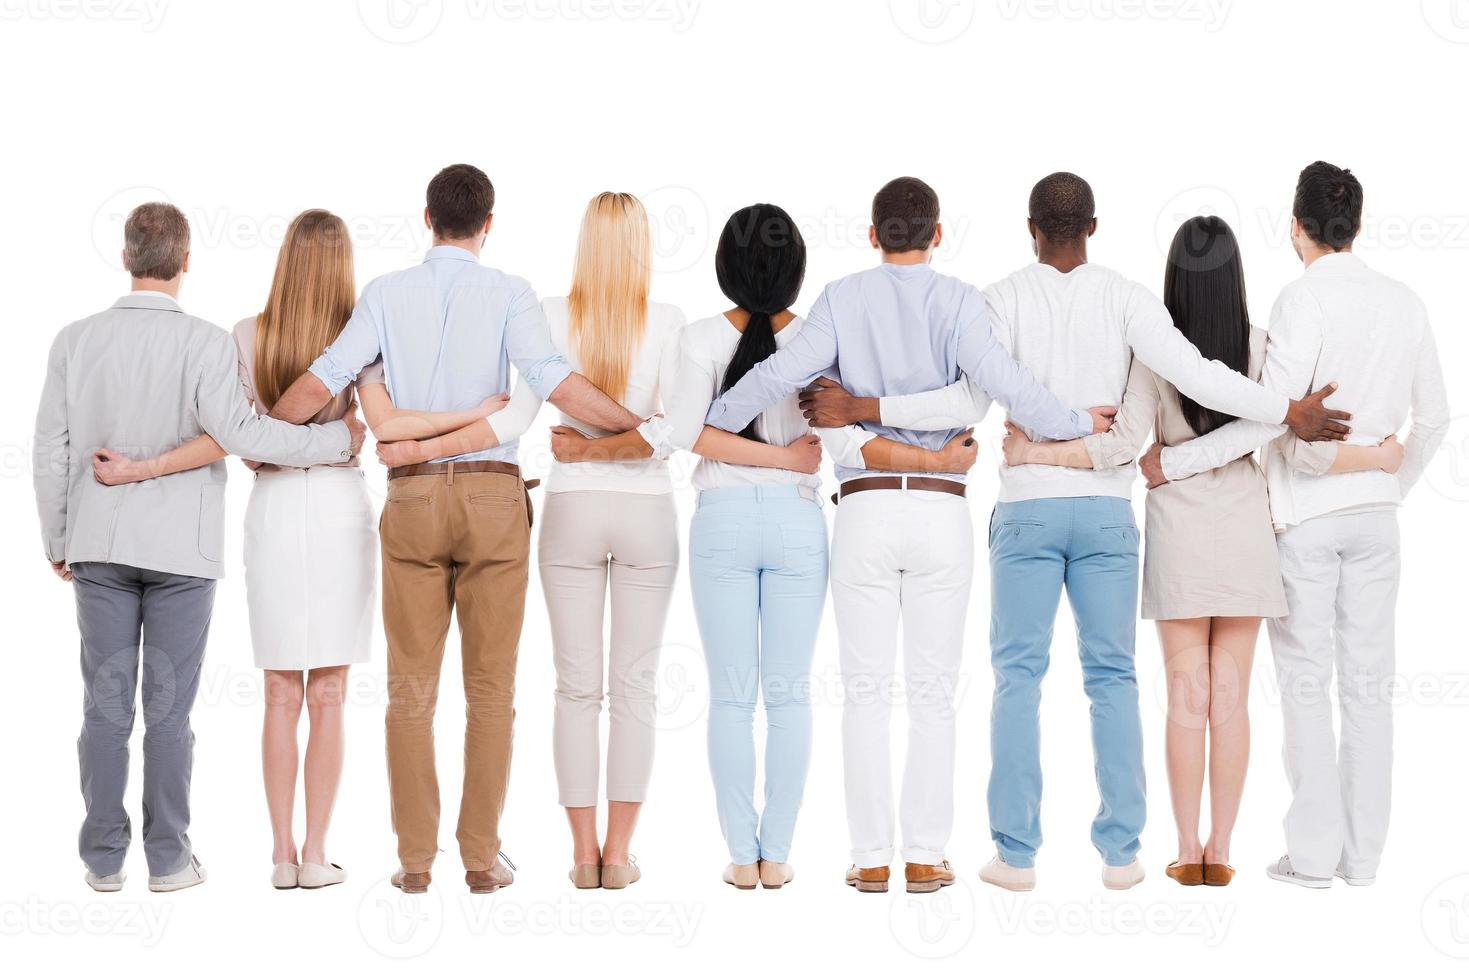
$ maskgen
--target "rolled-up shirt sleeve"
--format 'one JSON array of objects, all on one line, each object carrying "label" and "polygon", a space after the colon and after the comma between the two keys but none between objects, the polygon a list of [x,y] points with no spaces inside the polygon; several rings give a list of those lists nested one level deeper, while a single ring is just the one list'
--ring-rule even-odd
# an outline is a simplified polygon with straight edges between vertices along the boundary
[{"label": "rolled-up shirt sleeve", "polygon": [[506,325],[506,352],[522,378],[542,401],[548,400],[553,392],[573,371],[565,357],[554,345],[543,309],[533,290],[527,286],[513,300]]},{"label": "rolled-up shirt sleeve", "polygon": [[362,370],[380,357],[381,299],[375,284],[370,283],[359,299],[348,322],[335,340],[308,368],[309,372],[318,378],[334,397],[355,381]]},{"label": "rolled-up shirt sleeve", "polygon": [[758,415],[779,400],[808,385],[825,372],[832,370],[837,363],[838,345],[828,296],[825,290],[815,303],[798,335],[785,347],[772,354],[745,374],[743,378],[713,403],[705,420],[708,424],[727,431],[740,432]]}]

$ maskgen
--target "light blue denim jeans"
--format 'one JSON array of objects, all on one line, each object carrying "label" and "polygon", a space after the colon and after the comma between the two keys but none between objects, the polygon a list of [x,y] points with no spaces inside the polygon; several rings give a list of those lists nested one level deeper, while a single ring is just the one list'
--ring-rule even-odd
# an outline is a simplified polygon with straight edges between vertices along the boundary
[{"label": "light blue denim jeans", "polygon": [[992,580],[991,652],[995,683],[991,723],[992,766],[988,794],[991,833],[1001,857],[1013,867],[1031,867],[1041,842],[1040,811],[1042,784],[1038,711],[1054,623],[1063,584],[1076,622],[1085,691],[1089,699],[1095,772],[1101,803],[1092,826],[1092,841],[1107,865],[1122,866],[1134,860],[1146,814],[1142,738],[1134,660],[1138,590],[1138,533],[1128,499],[1101,496],[1037,499],[996,505],[989,534]]},{"label": "light blue denim jeans", "polygon": [[[701,492],[690,530],[690,571],[692,591],[709,677],[708,751],[720,823],[733,862],[787,861],[807,774],[811,744],[810,668],[825,599],[828,565],[827,529],[816,492],[806,487],[726,487]],[[757,811],[754,796],[756,768],[753,720],[757,692],[764,704],[767,727],[763,811]]]}]

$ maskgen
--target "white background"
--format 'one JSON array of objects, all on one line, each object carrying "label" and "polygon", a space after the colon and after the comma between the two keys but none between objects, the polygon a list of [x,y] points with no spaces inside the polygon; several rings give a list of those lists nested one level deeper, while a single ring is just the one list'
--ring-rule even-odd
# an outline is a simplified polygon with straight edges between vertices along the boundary
[{"label": "white background", "polygon": [[[926,967],[1237,975],[1244,968],[1461,973],[1469,956],[1468,680],[1461,620],[1469,432],[1463,417],[1404,511],[1396,794],[1390,846],[1376,888],[1309,892],[1267,881],[1261,867],[1279,854],[1286,795],[1273,671],[1263,641],[1253,687],[1255,753],[1234,847],[1235,886],[1185,891],[1162,876],[1175,844],[1164,776],[1158,643],[1144,623],[1137,652],[1152,795],[1142,856],[1150,878],[1131,893],[1104,893],[1087,830],[1096,805],[1085,707],[1068,613],[1061,612],[1043,711],[1046,794],[1039,889],[1020,899],[979,884],[975,873],[991,852],[983,804],[988,765],[988,571],[980,548],[961,693],[956,827],[950,851],[961,883],[933,898],[857,895],[846,888],[834,623],[820,635],[814,761],[793,855],[798,878],[783,892],[735,892],[718,880],[725,858],[704,757],[705,680],[686,582],[681,579],[668,629],[654,790],[634,847],[646,876],[626,893],[571,890],[569,837],[554,792],[550,747],[553,681],[542,597],[533,583],[521,648],[515,766],[503,831],[518,881],[496,898],[469,900],[460,880],[453,834],[462,721],[452,639],[438,728],[445,811],[438,882],[426,898],[405,903],[383,882],[395,865],[383,767],[383,648],[355,676],[347,766],[329,851],[352,874],[346,886],[313,893],[269,890],[270,840],[258,769],[259,687],[249,648],[239,537],[249,479],[231,463],[229,576],[221,586],[196,722],[193,840],[211,875],[202,889],[151,897],[140,846],[129,858],[127,890],[105,897],[86,890],[74,843],[81,816],[74,746],[81,701],[72,598],[42,561],[29,478],[30,428],[49,341],[64,324],[108,305],[128,284],[117,263],[122,215],[140,200],[166,196],[191,216],[195,245],[183,305],[225,327],[260,309],[285,223],[303,207],[329,207],[353,224],[359,281],[417,261],[428,242],[419,220],[426,180],[445,163],[470,160],[492,175],[499,201],[485,260],[531,279],[544,296],[565,291],[583,204],[603,188],[640,193],[658,226],[656,296],[696,318],[725,308],[712,274],[713,237],[732,208],[767,199],[800,217],[812,250],[802,310],[826,281],[874,262],[865,231],[871,193],[892,175],[916,173],[940,191],[947,234],[936,265],[982,285],[1031,259],[1022,218],[1030,184],[1053,169],[1076,170],[1095,186],[1100,224],[1091,257],[1158,289],[1166,243],[1180,219],[1203,210],[1225,215],[1242,237],[1255,319],[1300,268],[1288,245],[1289,204],[1297,170],[1318,157],[1353,168],[1367,189],[1363,259],[1418,289],[1431,311],[1455,407],[1469,406],[1463,366],[1469,207],[1460,103],[1469,75],[1469,3],[1225,0],[874,0],[814,3],[767,0],[339,0],[329,3],[105,0],[0,0],[5,305],[1,589],[5,603],[0,860],[0,944],[6,969],[176,975],[189,971],[384,973],[403,957],[426,969],[629,974],[882,973]],[[980,528],[993,501],[998,418],[990,417],[970,503]],[[546,415],[522,451],[530,473],[544,472]],[[686,457],[679,468],[683,528],[690,510]]]}]

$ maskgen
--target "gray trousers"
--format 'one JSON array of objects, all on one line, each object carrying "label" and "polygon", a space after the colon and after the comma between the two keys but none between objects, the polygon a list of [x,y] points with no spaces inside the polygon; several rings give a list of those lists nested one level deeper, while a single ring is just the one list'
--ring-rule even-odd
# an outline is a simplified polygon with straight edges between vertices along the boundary
[{"label": "gray trousers", "polygon": [[187,831],[190,817],[189,794],[194,738],[188,718],[196,695],[217,583],[211,579],[157,572],[111,563],[80,563],[72,567],[81,645],[81,668],[85,689],[83,726],[78,744],[82,793],[86,810],[79,841],[81,857],[91,872],[106,876],[122,869],[132,832],[124,801],[129,765],[129,740],[133,726],[140,670],[144,718],[143,839],[150,875],[170,875],[188,864],[192,855]]}]

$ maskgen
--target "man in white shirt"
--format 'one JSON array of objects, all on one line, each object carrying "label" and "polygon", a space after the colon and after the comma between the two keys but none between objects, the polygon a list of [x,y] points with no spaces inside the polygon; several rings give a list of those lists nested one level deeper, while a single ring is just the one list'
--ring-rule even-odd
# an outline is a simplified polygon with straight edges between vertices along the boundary
[{"label": "man in white shirt", "polygon": [[[1104,860],[1104,884],[1127,889],[1143,879],[1136,856],[1146,811],[1141,732],[1134,661],[1139,536],[1130,509],[1132,469],[1103,472],[1043,465],[1002,466],[1000,498],[990,523],[992,598],[991,648],[996,681],[992,718],[992,768],[988,794],[991,830],[998,854],[980,874],[984,881],[1021,892],[1034,887],[1034,857],[1041,843],[1039,814],[1041,791],[1038,709],[1056,611],[1064,585],[1076,619],[1087,694],[1092,704],[1092,729],[1101,806],[1093,824],[1092,840]],[[1039,181],[1029,199],[1029,228],[1039,261],[984,289],[987,318],[1000,342],[1036,379],[1074,404],[1119,404],[1134,355],[1200,403],[1238,417],[1297,426],[1305,439],[1345,430],[1321,405],[1325,392],[1299,402],[1268,390],[1218,362],[1205,360],[1174,326],[1164,304],[1141,286],[1087,260],[1087,241],[1096,228],[1092,190],[1079,176],[1057,172]],[[878,399],[851,398],[839,389],[826,388],[802,398],[814,423],[825,426],[878,418],[884,425],[918,429],[960,427],[982,418],[989,400],[966,378],[944,389]]]},{"label": "man in white shirt", "polygon": [[[1267,481],[1290,614],[1269,624],[1285,720],[1285,759],[1294,799],[1285,819],[1287,854],[1266,870],[1275,879],[1309,887],[1330,887],[1334,875],[1353,885],[1372,884],[1385,841],[1391,793],[1392,715],[1386,693],[1394,671],[1394,609],[1400,569],[1396,509],[1426,467],[1447,432],[1449,414],[1444,379],[1423,303],[1409,288],[1372,270],[1351,252],[1360,227],[1363,190],[1351,172],[1319,161],[1302,170],[1293,201],[1292,242],[1306,272],[1283,290],[1272,312],[1262,384],[1294,397],[1332,380],[1350,397],[1355,415],[1350,444],[1376,445],[1413,417],[1400,471],[1332,472],[1333,451],[1323,463],[1291,453],[1291,437],[1280,427],[1239,420],[1183,445],[1150,452],[1141,462],[1150,487],[1203,472],[1265,444]],[[1330,694],[1334,665],[1342,715],[1340,743],[1335,738]]]}]

